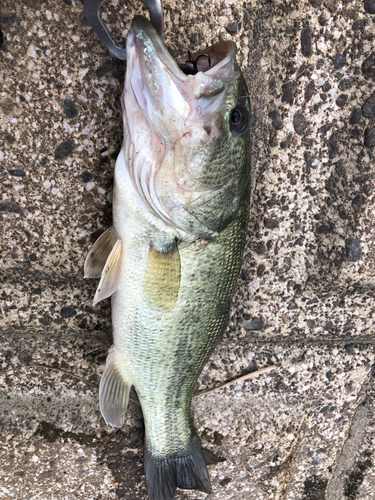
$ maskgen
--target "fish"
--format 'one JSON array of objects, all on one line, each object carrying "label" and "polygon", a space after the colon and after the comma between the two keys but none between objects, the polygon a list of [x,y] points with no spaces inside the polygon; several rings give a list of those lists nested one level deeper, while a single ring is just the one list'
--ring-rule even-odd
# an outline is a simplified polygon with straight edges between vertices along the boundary
[{"label": "fish", "polygon": [[124,423],[131,387],[136,391],[142,409],[145,425],[145,474],[149,500],[173,500],[177,488],[199,490],[210,494],[212,490],[206,462],[207,458],[192,421],[191,404],[194,387],[205,364],[228,324],[231,303],[240,269],[246,237],[250,198],[250,100],[245,80],[236,60],[236,45],[231,41],[222,41],[202,51],[175,60],[150,22],[141,15],[133,19],[127,40],[127,66],[123,93],[121,98],[123,115],[123,143],[115,165],[113,204],[113,226],[103,233],[90,250],[84,265],[85,277],[100,279],[93,303],[111,297],[113,341],[100,382],[99,401],[101,412],[107,424],[120,428]]}]

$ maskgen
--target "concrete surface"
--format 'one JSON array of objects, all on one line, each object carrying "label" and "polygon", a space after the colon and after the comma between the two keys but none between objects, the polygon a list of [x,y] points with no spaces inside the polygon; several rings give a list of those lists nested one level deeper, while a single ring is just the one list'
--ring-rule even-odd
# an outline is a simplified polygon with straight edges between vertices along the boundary
[{"label": "concrete surface", "polygon": [[[173,54],[202,48],[223,38],[235,40],[239,48],[238,58],[248,81],[253,109],[253,189],[248,241],[228,329],[200,377],[197,390],[212,388],[237,376],[273,364],[279,365],[275,371],[194,400],[194,419],[204,445],[227,460],[209,468],[213,486],[212,500],[301,500],[372,499],[375,495],[375,470],[372,463],[375,444],[374,383],[375,235],[374,231],[375,57],[374,1],[275,1],[165,1],[165,41]],[[82,266],[90,245],[104,229],[110,227],[113,165],[121,144],[122,130],[119,101],[126,65],[112,58],[85,22],[80,1],[3,0],[0,13],[4,44],[0,52],[1,277],[0,436],[0,498],[56,500],[67,499],[145,499],[142,416],[138,405],[131,403],[125,426],[119,431],[105,426],[99,414],[97,387],[111,341],[110,301],[91,305],[96,283],[82,279]],[[141,2],[108,0],[103,10],[111,29],[122,41],[135,14],[144,11]],[[204,499],[206,494],[179,491],[178,499]]]}]

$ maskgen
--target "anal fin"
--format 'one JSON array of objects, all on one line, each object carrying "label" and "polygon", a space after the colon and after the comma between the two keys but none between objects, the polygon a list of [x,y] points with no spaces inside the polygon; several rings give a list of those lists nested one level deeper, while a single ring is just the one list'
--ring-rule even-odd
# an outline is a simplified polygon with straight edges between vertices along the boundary
[{"label": "anal fin", "polygon": [[115,350],[113,346],[112,346],[109,351],[104,372],[100,381],[99,394],[99,402],[101,412],[106,423],[114,427],[121,427],[124,423],[131,387],[123,378],[116,364]]},{"label": "anal fin", "polygon": [[84,278],[100,278],[105,265],[106,261],[114,246],[116,242],[116,236],[113,227],[111,227],[102,234],[96,241],[90,250],[86,258],[84,265]]},{"label": "anal fin", "polygon": [[177,299],[180,286],[181,268],[180,254],[176,242],[169,251],[164,253],[159,252],[152,247],[150,247],[148,256],[147,267],[144,278],[143,284],[143,288],[146,298],[150,301],[151,305],[157,309],[172,309]]},{"label": "anal fin", "polygon": [[120,277],[121,266],[122,258],[122,244],[120,240],[117,240],[106,261],[101,277],[99,284],[94,297],[94,305],[104,299],[110,296],[117,290]]}]

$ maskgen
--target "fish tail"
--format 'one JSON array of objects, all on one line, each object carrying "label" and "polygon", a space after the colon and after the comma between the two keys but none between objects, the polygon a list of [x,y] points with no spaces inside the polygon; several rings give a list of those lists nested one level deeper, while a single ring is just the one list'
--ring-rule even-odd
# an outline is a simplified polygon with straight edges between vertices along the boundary
[{"label": "fish tail", "polygon": [[212,490],[206,463],[203,454],[199,438],[196,436],[189,447],[174,454],[169,456],[163,457],[153,454],[151,450],[146,450],[145,457],[145,472],[148,489],[148,494],[149,500],[174,500],[176,488],[189,489],[195,489],[210,494]]}]

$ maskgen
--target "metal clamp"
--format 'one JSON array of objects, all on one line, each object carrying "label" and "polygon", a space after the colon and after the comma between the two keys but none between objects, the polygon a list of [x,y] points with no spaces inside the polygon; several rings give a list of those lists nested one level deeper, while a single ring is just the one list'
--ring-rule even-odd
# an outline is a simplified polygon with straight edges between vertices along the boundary
[{"label": "metal clamp", "polygon": [[[119,59],[126,60],[126,46],[119,46],[115,44],[109,32],[99,14],[100,7],[104,0],[84,0],[84,13],[87,20],[103,44]],[[163,36],[163,19],[162,0],[143,0],[149,11],[151,22],[161,37]]]}]

